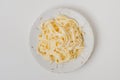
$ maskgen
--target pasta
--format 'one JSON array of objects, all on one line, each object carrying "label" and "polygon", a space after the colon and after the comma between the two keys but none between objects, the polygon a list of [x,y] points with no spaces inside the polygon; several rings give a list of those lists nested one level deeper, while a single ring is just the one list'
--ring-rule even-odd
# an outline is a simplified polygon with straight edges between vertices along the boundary
[{"label": "pasta", "polygon": [[39,40],[37,48],[37,52],[47,60],[49,60],[51,62],[61,63],[69,61],[78,57],[83,49],[84,49],[84,44],[83,33],[77,22],[73,19],[63,15],[58,15],[58,16],[52,19],[46,21],[41,24],[40,27],[41,32],[38,37]]}]

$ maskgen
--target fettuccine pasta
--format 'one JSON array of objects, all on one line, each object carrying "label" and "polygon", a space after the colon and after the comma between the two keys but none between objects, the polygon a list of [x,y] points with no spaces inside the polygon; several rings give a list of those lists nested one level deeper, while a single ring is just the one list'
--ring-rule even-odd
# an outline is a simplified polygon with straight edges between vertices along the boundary
[{"label": "fettuccine pasta", "polygon": [[44,57],[44,59],[49,60],[51,62],[61,63],[69,61],[78,57],[81,52],[84,48],[84,44],[83,33],[77,22],[73,19],[63,15],[60,15],[52,19],[46,21],[41,24],[40,27],[41,32],[38,37],[39,39],[38,45],[37,47],[37,51],[40,55]]}]

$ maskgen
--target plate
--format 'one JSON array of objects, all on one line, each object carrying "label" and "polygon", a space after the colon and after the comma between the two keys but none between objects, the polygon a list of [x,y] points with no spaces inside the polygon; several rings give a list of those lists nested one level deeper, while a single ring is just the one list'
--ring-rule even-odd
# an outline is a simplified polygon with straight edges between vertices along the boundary
[{"label": "plate", "polygon": [[[78,12],[74,10],[66,8],[58,8],[56,9],[52,9],[45,12],[37,18],[32,27],[30,34],[30,48],[34,57],[41,66],[50,71],[60,73],[64,73],[73,71],[78,69],[86,63],[92,52],[94,45],[94,38],[93,33],[91,27],[89,23],[85,18],[84,16],[83,16]],[[83,38],[84,36],[84,41],[85,47],[84,49],[78,58],[65,63],[58,64],[54,63],[50,63],[49,61],[44,60],[44,58],[37,53],[36,49],[37,49],[38,40],[38,36],[40,33],[40,29],[39,31],[40,24],[46,20],[51,19],[56,17],[58,15],[65,15],[76,20],[82,29],[82,30],[84,33]]]}]

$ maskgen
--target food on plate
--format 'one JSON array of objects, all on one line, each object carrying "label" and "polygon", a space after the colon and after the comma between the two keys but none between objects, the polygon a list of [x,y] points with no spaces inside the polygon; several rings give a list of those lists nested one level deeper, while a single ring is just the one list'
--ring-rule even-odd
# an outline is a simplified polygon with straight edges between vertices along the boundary
[{"label": "food on plate", "polygon": [[75,19],[69,17],[64,15],[59,15],[54,18],[50,19],[49,19],[45,21],[40,24],[40,30],[41,32],[38,37],[39,40],[38,44],[37,49],[38,54],[39,54],[45,59],[51,62],[60,63],[67,62],[71,60],[75,59],[80,55],[84,48],[84,43],[83,32],[80,26]]}]

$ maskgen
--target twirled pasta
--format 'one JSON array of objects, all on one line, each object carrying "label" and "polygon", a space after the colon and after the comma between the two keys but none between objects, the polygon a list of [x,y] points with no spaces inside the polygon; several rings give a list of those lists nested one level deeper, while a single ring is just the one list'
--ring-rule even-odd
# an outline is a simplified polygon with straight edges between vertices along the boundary
[{"label": "twirled pasta", "polygon": [[42,23],[40,27],[41,33],[40,32],[38,39],[39,37],[39,40],[37,48],[38,53],[42,56],[47,60],[48,60],[52,62],[61,63],[69,61],[73,59],[77,58],[83,49],[84,48],[84,44],[83,33],[77,22],[73,19],[63,15],[60,15],[52,19],[46,21]]}]

